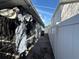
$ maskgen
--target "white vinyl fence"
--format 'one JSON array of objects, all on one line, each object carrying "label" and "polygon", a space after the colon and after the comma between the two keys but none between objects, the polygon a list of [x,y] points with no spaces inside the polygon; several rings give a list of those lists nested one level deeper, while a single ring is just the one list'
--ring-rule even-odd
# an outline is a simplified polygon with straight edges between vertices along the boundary
[{"label": "white vinyl fence", "polygon": [[78,15],[71,17],[71,18],[56,25],[51,28],[50,27],[49,34],[49,38],[51,43],[52,49],[54,53],[55,59],[79,59],[79,15]]}]

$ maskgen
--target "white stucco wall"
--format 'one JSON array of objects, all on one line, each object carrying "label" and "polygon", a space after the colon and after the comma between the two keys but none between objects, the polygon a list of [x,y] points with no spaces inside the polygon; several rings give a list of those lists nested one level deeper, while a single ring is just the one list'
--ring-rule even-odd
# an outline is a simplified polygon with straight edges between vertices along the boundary
[{"label": "white stucco wall", "polygon": [[79,14],[79,2],[75,2],[77,3],[72,3],[64,4],[62,9],[61,16],[61,21],[67,20],[67,19],[72,17],[78,14]]}]

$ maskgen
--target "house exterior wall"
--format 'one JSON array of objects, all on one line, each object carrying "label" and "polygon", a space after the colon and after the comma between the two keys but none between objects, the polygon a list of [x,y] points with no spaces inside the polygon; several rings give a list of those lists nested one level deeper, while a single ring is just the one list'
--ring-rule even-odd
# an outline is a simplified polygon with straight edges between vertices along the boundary
[{"label": "house exterior wall", "polygon": [[70,3],[63,5],[63,6],[61,14],[61,21],[67,20],[67,19],[72,17],[78,14],[79,14],[79,2],[75,2],[77,3],[72,3],[68,4]]}]

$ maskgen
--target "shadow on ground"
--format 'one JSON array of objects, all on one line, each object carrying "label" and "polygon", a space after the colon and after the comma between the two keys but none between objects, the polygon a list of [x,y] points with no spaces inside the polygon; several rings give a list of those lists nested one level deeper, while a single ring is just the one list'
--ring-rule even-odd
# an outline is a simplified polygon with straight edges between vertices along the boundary
[{"label": "shadow on ground", "polygon": [[35,45],[30,52],[27,57],[27,59],[55,59],[53,53],[49,40],[49,38],[47,34],[45,34],[45,35],[40,37],[38,41]]}]

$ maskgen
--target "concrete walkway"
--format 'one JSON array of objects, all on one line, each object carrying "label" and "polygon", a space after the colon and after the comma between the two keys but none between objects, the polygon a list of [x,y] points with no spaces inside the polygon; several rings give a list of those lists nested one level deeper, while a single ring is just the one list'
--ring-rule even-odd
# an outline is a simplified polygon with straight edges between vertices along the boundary
[{"label": "concrete walkway", "polygon": [[30,52],[27,57],[27,59],[55,59],[53,54],[49,40],[47,33],[46,35],[40,37],[38,41],[34,46]]}]

